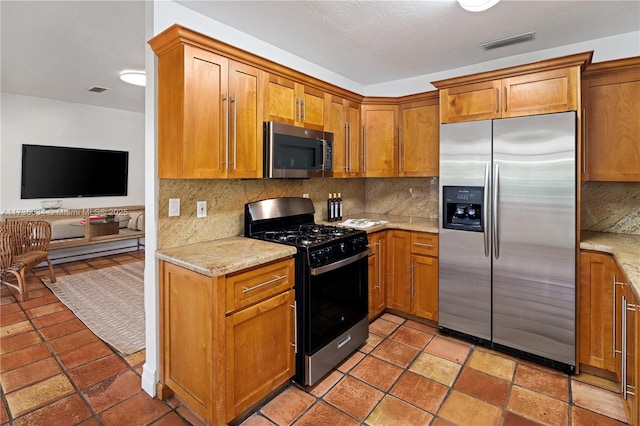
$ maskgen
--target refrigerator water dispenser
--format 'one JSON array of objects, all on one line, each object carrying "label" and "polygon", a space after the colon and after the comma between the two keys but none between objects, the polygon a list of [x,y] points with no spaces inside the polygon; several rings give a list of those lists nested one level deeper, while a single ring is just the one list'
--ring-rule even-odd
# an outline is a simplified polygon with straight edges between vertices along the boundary
[{"label": "refrigerator water dispenser", "polygon": [[469,231],[483,232],[483,203],[484,187],[457,186],[443,186],[443,227],[449,229],[453,229]]}]

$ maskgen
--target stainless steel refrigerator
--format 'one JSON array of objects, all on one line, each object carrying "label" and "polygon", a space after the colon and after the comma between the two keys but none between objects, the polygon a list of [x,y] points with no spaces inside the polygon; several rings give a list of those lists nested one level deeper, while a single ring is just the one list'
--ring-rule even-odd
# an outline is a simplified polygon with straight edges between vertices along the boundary
[{"label": "stainless steel refrigerator", "polygon": [[576,240],[576,112],[574,112],[441,125],[440,159],[439,294],[439,325],[442,330],[564,370],[572,372],[576,364],[576,304],[575,300]]}]

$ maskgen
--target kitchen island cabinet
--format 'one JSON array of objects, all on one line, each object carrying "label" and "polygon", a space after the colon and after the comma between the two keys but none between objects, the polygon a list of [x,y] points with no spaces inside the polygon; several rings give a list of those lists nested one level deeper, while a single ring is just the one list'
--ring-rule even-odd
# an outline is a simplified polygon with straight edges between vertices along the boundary
[{"label": "kitchen island cabinet", "polygon": [[388,271],[387,294],[387,308],[436,322],[438,318],[438,238],[436,234],[425,233],[397,230],[390,230],[388,234],[388,248],[387,263]]},{"label": "kitchen island cabinet", "polygon": [[590,63],[593,51],[554,59],[467,76],[437,81],[431,83],[440,90],[440,123],[450,123],[513,117],[578,110],[580,103],[580,72]]},{"label": "kitchen island cabinet", "polygon": [[187,405],[211,424],[226,424],[244,413],[287,382],[295,373],[295,330],[294,263],[291,257],[243,270],[221,274],[202,274],[190,267],[182,266],[178,262],[160,261],[160,326],[161,366],[159,392],[163,397],[172,392]]},{"label": "kitchen island cabinet", "polygon": [[583,146],[583,179],[593,181],[640,181],[640,57],[604,62],[590,65],[584,75],[582,82],[583,121],[584,125]]}]

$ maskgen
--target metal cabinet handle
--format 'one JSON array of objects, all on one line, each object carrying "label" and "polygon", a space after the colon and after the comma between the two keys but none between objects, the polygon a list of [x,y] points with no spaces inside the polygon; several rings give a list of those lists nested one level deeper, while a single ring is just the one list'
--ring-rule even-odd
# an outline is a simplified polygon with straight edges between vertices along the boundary
[{"label": "metal cabinet handle", "polygon": [[507,87],[504,87],[504,99],[503,97],[504,103],[504,112],[507,112]]},{"label": "metal cabinet handle", "polygon": [[345,122],[345,166],[344,168],[348,173],[349,169],[349,149],[350,129],[350,124],[347,122]]},{"label": "metal cabinet handle", "polygon": [[302,119],[302,121],[305,121],[306,119],[306,104],[303,98],[302,100],[301,98]]},{"label": "metal cabinet handle", "polygon": [[500,89],[496,88],[496,95],[495,108],[497,114],[499,111],[499,90]]},{"label": "metal cabinet handle", "polygon": [[414,266],[415,264],[412,260],[411,264],[410,277],[410,289],[411,299],[415,298],[414,297]]},{"label": "metal cabinet handle", "polygon": [[286,278],[286,275],[282,275],[280,276],[276,276],[276,277],[272,279],[257,285],[250,287],[244,287],[242,291],[244,293],[248,292],[253,290],[264,286],[285,278]]},{"label": "metal cabinet handle", "polygon": [[402,127],[400,126],[398,127],[399,137],[399,171],[402,172],[403,170],[403,146],[402,131]]},{"label": "metal cabinet handle", "polygon": [[296,121],[300,121],[301,114],[300,113],[300,99],[298,98],[296,98]]},{"label": "metal cabinet handle", "polygon": [[237,108],[236,95],[234,94],[231,101],[233,104],[233,164],[233,169],[236,170],[237,152]]},{"label": "metal cabinet handle", "polygon": [[296,355],[298,351],[297,348],[298,348],[297,341],[298,334],[297,329],[297,301],[294,301],[294,304],[289,306],[293,309],[294,327],[294,342],[290,344],[294,347],[294,352]]},{"label": "metal cabinet handle", "polygon": [[225,157],[224,168],[228,170],[229,160],[229,95],[226,91],[223,101],[225,105]]},{"label": "metal cabinet handle", "polygon": [[363,173],[366,173],[366,129],[364,125],[363,128],[363,168],[362,166]]},{"label": "metal cabinet handle", "polygon": [[422,243],[415,242],[417,243],[412,243],[417,246],[430,248],[434,248],[434,245],[430,244]]},{"label": "metal cabinet handle", "polygon": [[613,302],[612,311],[613,319],[612,323],[613,339],[613,343],[612,352],[613,358],[616,358],[616,354],[621,354],[622,352],[621,350],[617,350],[617,339],[616,316],[616,310],[617,290],[616,285],[624,286],[624,282],[618,282],[616,275],[613,275],[613,281],[612,279],[613,289]]},{"label": "metal cabinet handle", "polygon": [[623,295],[622,300],[622,349],[621,382],[621,391],[625,400],[627,399],[627,382],[626,378],[627,368],[627,341],[626,337],[627,321],[626,315],[627,307],[626,299]]}]

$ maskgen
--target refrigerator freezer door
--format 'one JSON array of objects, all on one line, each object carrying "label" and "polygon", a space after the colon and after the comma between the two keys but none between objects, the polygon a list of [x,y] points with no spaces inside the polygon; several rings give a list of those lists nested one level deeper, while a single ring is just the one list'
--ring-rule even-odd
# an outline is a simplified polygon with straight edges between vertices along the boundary
[{"label": "refrigerator freezer door", "polygon": [[493,121],[493,202],[494,208],[493,299],[493,339],[496,343],[571,365],[575,365],[575,274],[576,138],[575,133],[576,117],[574,112],[497,120]]},{"label": "refrigerator freezer door", "polygon": [[[482,232],[476,232],[443,228],[444,215],[443,211],[442,186],[468,186],[483,187],[490,179],[492,121],[479,121],[466,123],[447,124],[441,125],[440,166],[440,192],[439,261],[439,325],[448,329],[489,340],[491,339],[491,257],[489,253],[485,254],[485,246],[490,245],[489,235]],[[485,203],[483,217],[490,218],[489,203]]]}]

